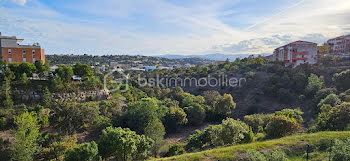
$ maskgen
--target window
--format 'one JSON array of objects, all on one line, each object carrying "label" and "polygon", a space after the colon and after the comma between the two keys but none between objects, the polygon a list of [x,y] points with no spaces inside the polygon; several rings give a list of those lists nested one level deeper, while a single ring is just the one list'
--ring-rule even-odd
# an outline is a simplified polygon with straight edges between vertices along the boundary
[{"label": "window", "polygon": [[12,62],[12,58],[8,58],[8,62],[11,63]]},{"label": "window", "polygon": [[35,55],[35,50],[32,50],[32,54]]},{"label": "window", "polygon": [[33,63],[37,62],[36,61],[35,57],[34,59],[33,57]]},{"label": "window", "polygon": [[26,58],[23,58],[23,62],[26,62]]},{"label": "window", "polygon": [[12,52],[12,50],[10,49],[8,49],[8,54],[11,54]]},{"label": "window", "polygon": [[26,50],[21,51],[24,53],[22,54],[26,54]]}]

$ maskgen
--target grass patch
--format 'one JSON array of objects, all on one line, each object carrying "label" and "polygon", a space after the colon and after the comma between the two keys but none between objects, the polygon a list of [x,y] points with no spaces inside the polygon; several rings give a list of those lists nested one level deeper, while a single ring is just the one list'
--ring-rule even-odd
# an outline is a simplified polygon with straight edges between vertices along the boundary
[{"label": "grass patch", "polygon": [[[189,153],[177,156],[166,158],[154,158],[150,160],[166,161],[167,160],[185,161],[194,160],[218,160],[222,161],[227,160],[233,160],[238,158],[245,153],[248,149],[254,149],[260,151],[266,151],[270,150],[283,149],[291,158],[291,160],[297,160],[304,157],[306,149],[306,144],[309,144],[311,148],[328,142],[332,140],[339,139],[344,139],[350,137],[350,131],[335,131],[331,132],[322,132],[307,134],[302,134],[284,137],[283,138],[251,143],[249,144],[244,144],[225,147],[221,147],[209,150],[193,153]],[[318,158],[322,158],[326,156],[326,153],[318,152],[313,152],[313,155]]]}]

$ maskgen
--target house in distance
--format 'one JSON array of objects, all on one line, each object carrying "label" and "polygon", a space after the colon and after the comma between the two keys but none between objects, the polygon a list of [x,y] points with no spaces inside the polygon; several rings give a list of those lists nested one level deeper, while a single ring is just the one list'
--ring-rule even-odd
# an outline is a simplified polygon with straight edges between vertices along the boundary
[{"label": "house in distance", "polygon": [[286,66],[291,66],[295,67],[301,64],[307,63],[311,64],[315,64],[317,61],[318,48],[316,43],[309,42],[305,41],[296,41],[275,49],[273,55],[272,60],[275,61],[279,61],[284,62]]}]

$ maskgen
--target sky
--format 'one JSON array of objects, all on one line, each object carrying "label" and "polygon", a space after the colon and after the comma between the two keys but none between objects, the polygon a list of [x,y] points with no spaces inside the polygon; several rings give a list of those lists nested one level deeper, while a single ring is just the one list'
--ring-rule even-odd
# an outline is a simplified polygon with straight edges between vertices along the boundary
[{"label": "sky", "polygon": [[0,0],[0,31],[2,35],[13,36],[25,39],[22,44],[32,44],[38,41],[48,54],[78,54],[101,55],[126,54],[133,55],[163,55],[168,54],[191,55],[223,53],[221,54],[253,54],[272,53],[273,49],[290,42],[299,40],[312,41],[320,44],[331,38],[350,33],[350,0],[215,0]]}]

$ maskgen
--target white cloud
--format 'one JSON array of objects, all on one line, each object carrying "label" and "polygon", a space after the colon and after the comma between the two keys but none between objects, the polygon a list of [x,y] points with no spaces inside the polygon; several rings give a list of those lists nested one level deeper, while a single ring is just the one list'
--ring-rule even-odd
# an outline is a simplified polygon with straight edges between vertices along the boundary
[{"label": "white cloud", "polygon": [[[247,29],[223,22],[219,17],[225,15],[227,20],[230,16],[234,16],[240,11],[229,10],[222,10],[229,5],[233,5],[241,0],[228,0],[219,2],[204,0],[193,1],[190,5],[175,4],[162,0],[131,0],[127,1],[119,0],[102,0],[97,3],[93,0],[77,0],[66,3],[66,6],[61,6],[67,13],[53,10],[36,0],[32,0],[19,9],[12,9],[0,6],[0,30],[5,34],[16,35],[30,42],[39,41],[48,53],[101,54],[114,54],[119,53],[128,54],[186,54],[217,53],[236,54],[243,53],[254,54],[271,52],[275,47],[300,39],[321,43],[328,38],[337,36],[350,31],[350,0],[338,0],[336,4],[331,0],[306,0],[296,1],[296,4],[286,4],[284,8],[277,8],[275,14],[268,16],[259,14],[254,22],[243,19],[247,25]],[[26,0],[11,0],[21,4],[26,4]],[[83,16],[75,17],[68,13],[72,13]],[[145,21],[140,23],[137,21]]]},{"label": "white cloud", "polygon": [[27,0],[11,0],[12,2],[17,4],[23,6],[27,3]]}]

